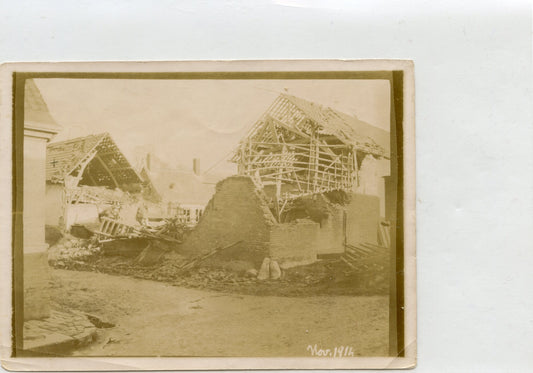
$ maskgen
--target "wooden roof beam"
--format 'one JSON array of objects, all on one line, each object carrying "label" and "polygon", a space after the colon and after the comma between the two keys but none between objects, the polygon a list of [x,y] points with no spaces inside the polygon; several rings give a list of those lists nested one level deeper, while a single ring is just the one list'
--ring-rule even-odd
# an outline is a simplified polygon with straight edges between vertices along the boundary
[{"label": "wooden roof beam", "polygon": [[95,158],[99,161],[102,166],[106,171],[109,175],[115,185],[116,188],[119,188],[119,185],[111,170],[109,168],[105,163],[99,156],[100,155],[96,155]]},{"label": "wooden roof beam", "polygon": [[267,116],[276,122],[276,124],[277,124],[287,129],[287,130],[297,134],[307,139],[311,139],[311,136],[308,135],[295,128],[294,128],[271,116]]}]

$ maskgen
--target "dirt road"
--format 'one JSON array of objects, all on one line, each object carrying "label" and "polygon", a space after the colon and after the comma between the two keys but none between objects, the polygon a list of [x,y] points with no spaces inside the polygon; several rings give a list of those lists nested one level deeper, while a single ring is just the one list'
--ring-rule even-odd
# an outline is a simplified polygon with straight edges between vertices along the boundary
[{"label": "dirt road", "polygon": [[52,299],[56,307],[70,308],[97,315],[102,320],[114,323],[115,327],[108,329],[100,329],[98,340],[89,346],[72,352],[78,356],[309,356],[308,345],[320,348],[333,348],[337,346],[352,346],[355,356],[382,356],[388,353],[388,298],[384,296],[331,296],[297,297],[251,296],[182,288],[158,282],[91,272],[83,272],[54,269],[52,273],[53,279]]}]

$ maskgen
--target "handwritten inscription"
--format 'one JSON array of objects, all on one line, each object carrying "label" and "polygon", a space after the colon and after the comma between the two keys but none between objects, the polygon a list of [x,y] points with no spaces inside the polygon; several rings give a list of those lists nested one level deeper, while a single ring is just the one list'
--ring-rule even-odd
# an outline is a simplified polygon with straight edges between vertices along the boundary
[{"label": "handwritten inscription", "polygon": [[333,348],[326,348],[328,349],[319,348],[317,344],[313,345],[307,345],[307,351],[310,352],[311,356],[324,357],[354,357],[354,349],[350,346],[337,346]]}]

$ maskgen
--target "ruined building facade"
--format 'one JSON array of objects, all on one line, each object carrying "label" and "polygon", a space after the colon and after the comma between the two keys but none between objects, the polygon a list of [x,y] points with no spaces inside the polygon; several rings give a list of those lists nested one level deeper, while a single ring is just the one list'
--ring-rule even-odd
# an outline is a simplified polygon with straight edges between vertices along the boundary
[{"label": "ruined building facade", "polygon": [[238,166],[238,175],[225,179],[217,185],[215,194],[207,206],[204,215],[184,246],[184,251],[203,252],[240,242],[232,251],[239,260],[247,260],[256,266],[266,257],[276,260],[284,268],[315,262],[320,256],[343,254],[346,244],[361,242],[377,244],[380,216],[384,216],[385,176],[389,175],[389,133],[362,122],[356,118],[293,96],[281,94],[252,127],[239,144],[232,159]]}]

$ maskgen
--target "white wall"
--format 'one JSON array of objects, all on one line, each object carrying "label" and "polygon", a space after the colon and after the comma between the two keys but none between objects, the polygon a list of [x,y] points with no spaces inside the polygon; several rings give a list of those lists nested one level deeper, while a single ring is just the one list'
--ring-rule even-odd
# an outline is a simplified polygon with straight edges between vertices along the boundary
[{"label": "white wall", "polygon": [[359,184],[355,189],[355,193],[378,196],[380,200],[380,216],[385,217],[385,176],[390,176],[390,161],[385,159],[377,159],[370,155],[366,155],[362,162],[358,175],[359,179]]},{"label": "white wall", "polygon": [[47,225],[60,226],[64,224],[64,186],[61,184],[55,184],[47,183],[46,186],[45,203],[46,207],[45,209],[46,217],[45,221]]}]

